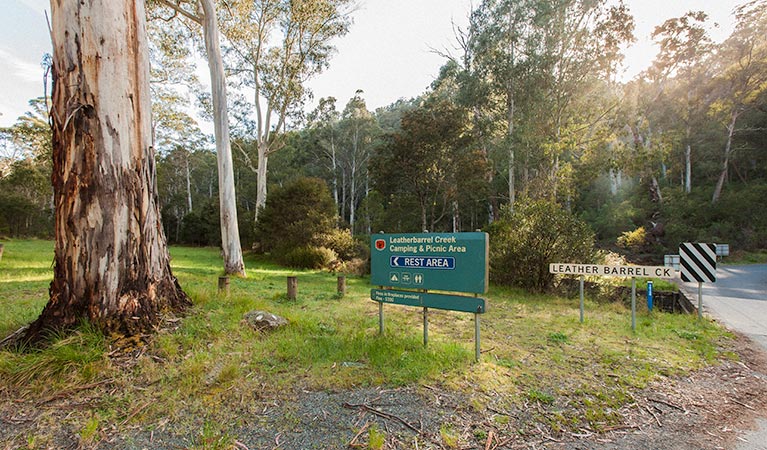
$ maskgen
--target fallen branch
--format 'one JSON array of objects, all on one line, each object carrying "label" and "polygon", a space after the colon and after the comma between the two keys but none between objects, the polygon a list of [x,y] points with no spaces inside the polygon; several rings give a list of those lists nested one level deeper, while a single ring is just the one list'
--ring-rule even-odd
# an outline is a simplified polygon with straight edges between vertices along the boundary
[{"label": "fallen branch", "polygon": [[682,407],[666,401],[658,399],[648,397],[647,400],[650,401],[658,403],[663,404],[672,408],[676,409],[685,413],[689,413],[686,409]]},{"label": "fallen branch", "polygon": [[383,418],[385,419],[394,420],[399,422],[403,425],[410,429],[414,432],[420,435],[421,433],[418,429],[413,426],[403,419],[393,414],[381,411],[366,404],[358,404],[344,403],[343,406],[350,409],[361,409]]},{"label": "fallen branch", "polygon": [[0,341],[0,349],[2,349],[12,345],[17,342],[20,337],[29,329],[29,325],[25,325],[23,326]]},{"label": "fallen branch", "polygon": [[131,419],[148,406],[152,403],[152,401],[148,401],[141,406],[135,409],[121,422],[120,426],[122,426],[129,422]]},{"label": "fallen branch", "polygon": [[747,404],[741,402],[733,398],[730,398],[730,400],[737,404],[738,404],[751,410],[755,410],[756,409]]},{"label": "fallen branch", "polygon": [[662,424],[660,420],[655,413],[651,410],[649,406],[645,406],[645,408],[650,415],[655,419],[658,425],[658,426],[662,427]]},{"label": "fallen branch", "polygon": [[485,450],[491,450],[491,446],[494,436],[494,434],[492,430],[491,429],[488,433],[487,440],[485,446]]},{"label": "fallen branch", "polygon": [[357,444],[356,441],[364,432],[368,427],[370,423],[366,422],[362,428],[359,431],[352,439],[347,445],[349,447],[362,447],[365,445],[361,444]]},{"label": "fallen branch", "polygon": [[40,406],[55,400],[67,397],[74,393],[93,388],[103,384],[109,384],[115,381],[114,379],[108,379],[88,384],[73,388],[53,395],[37,402],[37,406]]}]

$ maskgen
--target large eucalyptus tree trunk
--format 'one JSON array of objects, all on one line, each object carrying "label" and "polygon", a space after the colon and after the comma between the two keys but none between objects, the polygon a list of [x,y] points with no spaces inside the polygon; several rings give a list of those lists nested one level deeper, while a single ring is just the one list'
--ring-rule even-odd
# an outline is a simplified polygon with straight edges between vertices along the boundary
[{"label": "large eucalyptus tree trunk", "polygon": [[26,332],[26,341],[36,341],[49,331],[67,329],[87,318],[106,333],[130,336],[150,331],[158,324],[162,311],[183,309],[191,303],[172,274],[156,196],[155,166],[151,138],[148,54],[143,1],[117,2],[112,0],[66,1],[52,0],[53,78],[54,82],[51,113],[53,140],[53,181],[55,208],[55,245],[54,278],[50,286],[50,299],[39,317]]}]

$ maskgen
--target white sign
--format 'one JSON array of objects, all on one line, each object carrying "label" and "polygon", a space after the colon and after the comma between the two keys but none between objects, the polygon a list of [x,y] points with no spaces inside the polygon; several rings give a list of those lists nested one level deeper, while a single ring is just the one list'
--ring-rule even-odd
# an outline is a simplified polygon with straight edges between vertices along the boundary
[{"label": "white sign", "polygon": [[672,267],[675,271],[679,271],[680,269],[680,256],[678,255],[664,255],[664,266],[668,267]]},{"label": "white sign", "polygon": [[675,272],[672,267],[654,266],[622,266],[604,265],[582,264],[552,263],[549,265],[550,273],[557,274],[599,276],[636,277],[659,278],[675,278]]}]

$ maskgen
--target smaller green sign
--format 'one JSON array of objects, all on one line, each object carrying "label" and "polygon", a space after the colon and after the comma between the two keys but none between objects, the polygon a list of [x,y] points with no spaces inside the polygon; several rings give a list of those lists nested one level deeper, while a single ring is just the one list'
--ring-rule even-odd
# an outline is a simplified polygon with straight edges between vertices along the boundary
[{"label": "smaller green sign", "polygon": [[442,294],[391,290],[371,289],[371,299],[377,302],[410,306],[423,307],[438,309],[476,313],[485,313],[487,309],[486,301],[484,298]]}]

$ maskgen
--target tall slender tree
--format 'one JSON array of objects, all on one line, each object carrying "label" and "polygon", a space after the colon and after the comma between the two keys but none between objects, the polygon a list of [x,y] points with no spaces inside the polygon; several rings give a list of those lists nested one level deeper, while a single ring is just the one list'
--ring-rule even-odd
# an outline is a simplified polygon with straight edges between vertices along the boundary
[{"label": "tall slender tree", "polygon": [[201,26],[203,34],[211,81],[214,127],[218,165],[220,219],[225,273],[229,274],[246,275],[242,254],[237,216],[235,187],[227,108],[227,100],[226,81],[220,43],[220,36],[216,8],[213,0],[154,0],[159,4],[168,8],[176,14]]}]

